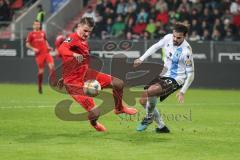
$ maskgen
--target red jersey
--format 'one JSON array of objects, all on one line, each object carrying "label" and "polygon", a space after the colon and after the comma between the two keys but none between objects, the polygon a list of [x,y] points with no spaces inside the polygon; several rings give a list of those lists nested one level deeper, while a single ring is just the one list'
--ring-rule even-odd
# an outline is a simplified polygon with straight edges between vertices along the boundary
[{"label": "red jersey", "polygon": [[71,60],[69,58],[73,59],[73,52],[80,54],[85,58],[88,59],[89,55],[89,49],[88,42],[83,40],[78,36],[76,32],[71,34],[65,39],[65,40],[59,48],[60,54],[64,57],[66,57],[62,59],[65,61]]},{"label": "red jersey", "polygon": [[[64,78],[68,77],[68,78],[72,77],[72,78],[77,76],[78,77],[84,76],[84,75],[88,68],[89,58],[89,49],[88,42],[83,40],[78,36],[76,32],[71,34],[70,34],[60,46],[58,49],[59,53],[62,58],[63,66],[63,76]],[[73,52],[76,53],[80,54],[84,57],[84,61],[81,63],[77,62],[77,61],[73,56]]]},{"label": "red jersey", "polygon": [[[84,83],[86,80],[95,79],[100,83],[102,88],[109,86],[112,82],[112,77],[103,73],[97,71],[89,68],[89,60],[90,62],[89,49],[88,42],[81,39],[77,34],[78,33],[74,33],[69,35],[67,39],[62,43],[58,49],[60,56],[61,54],[63,65],[62,72],[62,76],[64,81],[65,87],[68,93],[80,104],[88,111],[91,111],[95,106],[95,104],[92,97],[87,97],[89,96],[84,95],[83,88]],[[77,54],[80,54],[85,58],[83,62],[79,63],[73,56],[73,52]]]},{"label": "red jersey", "polygon": [[55,46],[56,58],[60,58],[61,56],[59,53],[58,49],[63,42],[64,42],[65,38],[63,35],[58,35],[60,36],[57,36],[54,45],[55,43]]},{"label": "red jersey", "polygon": [[38,55],[39,54],[45,54],[49,53],[49,50],[47,46],[46,39],[46,35],[44,31],[31,31],[33,32],[29,32],[27,37],[26,41],[30,43],[32,47],[37,48],[39,51],[39,53],[35,53]]}]

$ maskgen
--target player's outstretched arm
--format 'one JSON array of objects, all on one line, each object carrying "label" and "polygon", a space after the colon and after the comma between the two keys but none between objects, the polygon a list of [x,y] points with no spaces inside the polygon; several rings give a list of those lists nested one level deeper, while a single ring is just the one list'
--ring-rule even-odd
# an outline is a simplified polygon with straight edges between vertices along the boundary
[{"label": "player's outstretched arm", "polygon": [[186,54],[186,56],[184,56],[184,61],[186,68],[186,76],[187,76],[183,86],[177,94],[178,101],[179,103],[183,103],[184,101],[184,94],[185,94],[187,90],[190,86],[194,79],[194,62],[193,57],[192,50],[190,47],[189,54]]},{"label": "player's outstretched arm", "polygon": [[194,71],[192,72],[187,73],[187,79],[186,79],[184,84],[180,91],[178,92],[176,96],[177,96],[179,104],[180,103],[184,103],[184,94],[185,94],[187,90],[190,86],[194,79]]},{"label": "player's outstretched arm", "polygon": [[139,58],[134,61],[134,67],[136,67],[142,64],[143,61],[158,50],[164,46],[165,42],[165,38],[166,36],[158,42],[153,45]]},{"label": "player's outstretched arm", "polygon": [[142,64],[143,61],[148,57],[154,53],[159,49],[157,43],[156,44],[152,46],[139,58],[134,61],[134,65],[132,66],[136,67]]}]

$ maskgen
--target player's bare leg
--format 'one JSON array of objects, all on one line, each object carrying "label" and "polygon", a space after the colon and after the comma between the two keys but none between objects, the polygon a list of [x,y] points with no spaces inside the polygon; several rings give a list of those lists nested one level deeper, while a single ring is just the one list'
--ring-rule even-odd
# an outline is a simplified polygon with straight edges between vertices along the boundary
[{"label": "player's bare leg", "polygon": [[38,71],[38,90],[39,94],[42,94],[42,84],[43,78],[44,68],[39,68]]},{"label": "player's bare leg", "polygon": [[146,109],[146,115],[140,125],[138,126],[137,131],[141,131],[145,130],[148,126],[150,124],[154,121],[153,120],[157,123],[158,127],[157,129],[156,127],[156,132],[160,133],[164,130],[165,133],[170,131],[169,130],[165,125],[162,118],[159,113],[158,109],[156,107],[157,101],[157,97],[163,94],[163,90],[161,86],[162,85],[157,84],[153,84],[155,85],[151,85],[147,90],[146,89],[140,99],[140,104],[144,106]]},{"label": "player's bare leg", "polygon": [[115,108],[114,113],[117,114],[125,113],[131,115],[133,115],[137,113],[137,110],[135,108],[131,108],[129,107],[123,106],[122,101],[123,94],[124,82],[121,80],[115,77],[113,77],[112,81],[113,95],[115,104]]}]

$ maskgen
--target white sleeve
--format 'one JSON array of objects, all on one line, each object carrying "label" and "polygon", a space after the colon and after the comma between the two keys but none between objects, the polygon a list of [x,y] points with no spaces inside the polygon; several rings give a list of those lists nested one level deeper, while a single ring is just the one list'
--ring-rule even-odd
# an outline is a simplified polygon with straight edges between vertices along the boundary
[{"label": "white sleeve", "polygon": [[180,91],[181,92],[185,94],[187,90],[190,86],[194,79],[194,63],[192,54],[187,54],[184,58],[184,62],[186,67],[186,71],[187,77],[185,81],[183,86]]},{"label": "white sleeve", "polygon": [[187,73],[187,79],[186,79],[184,84],[180,91],[181,93],[185,94],[187,90],[190,86],[194,79],[194,72],[189,72],[191,73]]},{"label": "white sleeve", "polygon": [[166,35],[165,37],[161,39],[161,40],[150,47],[139,59],[142,61],[143,61],[148,57],[154,53],[161,48],[163,48],[164,45],[166,40]]}]

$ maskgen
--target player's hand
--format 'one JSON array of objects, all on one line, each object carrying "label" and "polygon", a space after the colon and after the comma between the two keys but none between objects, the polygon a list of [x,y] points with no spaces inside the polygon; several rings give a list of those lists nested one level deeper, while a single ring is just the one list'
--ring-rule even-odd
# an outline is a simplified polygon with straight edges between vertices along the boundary
[{"label": "player's hand", "polygon": [[78,62],[81,63],[82,63],[84,59],[82,55],[81,54],[73,53],[73,55]]},{"label": "player's hand", "polygon": [[40,52],[39,51],[39,49],[35,48],[31,49],[36,53]]},{"label": "player's hand", "polygon": [[135,61],[134,59],[134,63],[133,66],[136,67],[142,64],[142,61],[140,59],[136,59]]},{"label": "player's hand", "polygon": [[52,47],[48,47],[49,52],[50,51],[53,51],[53,48]]},{"label": "player's hand", "polygon": [[184,94],[182,92],[178,92],[176,96],[178,99],[179,104],[180,103],[184,103]]}]

